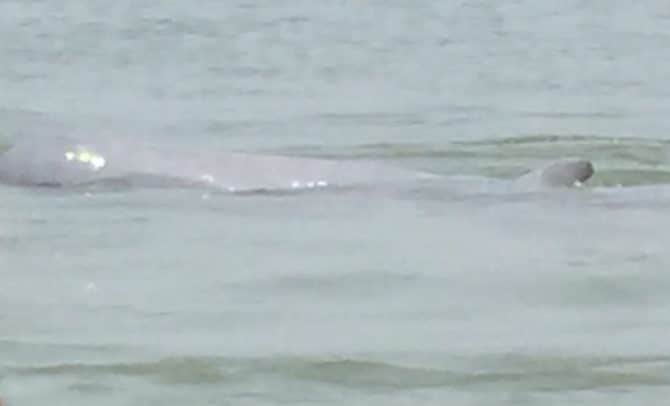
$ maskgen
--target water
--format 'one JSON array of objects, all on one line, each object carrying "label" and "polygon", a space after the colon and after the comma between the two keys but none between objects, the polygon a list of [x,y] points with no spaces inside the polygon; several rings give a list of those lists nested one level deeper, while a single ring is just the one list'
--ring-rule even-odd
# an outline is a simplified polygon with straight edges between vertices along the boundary
[{"label": "water", "polygon": [[0,102],[3,135],[62,132],[68,126],[91,135],[151,137],[186,148],[235,150],[377,161],[447,174],[509,178],[550,159],[577,154],[593,160],[598,172],[587,188],[525,195],[455,193],[445,186],[384,195],[343,191],[292,194],[210,195],[191,190],[113,190],[101,194],[2,187],[0,205],[0,396],[8,405],[271,404],[582,404],[597,405],[662,404],[670,393],[670,350],[666,333],[670,318],[667,242],[670,216],[667,97],[670,91],[663,64],[670,40],[669,12],[664,2],[449,2],[429,1],[215,2],[73,1],[3,1],[0,5]]}]

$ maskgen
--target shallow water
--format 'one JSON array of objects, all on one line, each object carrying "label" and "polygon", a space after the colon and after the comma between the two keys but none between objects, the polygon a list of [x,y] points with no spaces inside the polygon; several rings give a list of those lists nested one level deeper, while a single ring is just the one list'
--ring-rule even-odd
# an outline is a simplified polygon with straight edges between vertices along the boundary
[{"label": "shallow water", "polygon": [[295,2],[290,5],[258,1],[182,3],[72,1],[3,2],[0,6],[0,101],[3,135],[20,137],[22,133],[59,134],[71,127],[92,137],[137,136],[192,149],[223,149],[341,159],[372,160],[449,175],[507,179],[554,158],[580,156],[593,160],[597,174],[583,189],[494,194],[485,188],[452,189],[448,183],[383,194],[357,190],[232,195],[173,189],[50,190],[1,187],[0,207],[0,398],[10,405],[175,404],[583,404],[596,405],[661,404],[670,396],[670,346],[666,337],[670,316],[667,240],[670,223],[670,165],[666,97],[670,93],[662,63],[670,37],[666,3],[592,2],[541,3],[522,1],[499,6],[493,2]]}]

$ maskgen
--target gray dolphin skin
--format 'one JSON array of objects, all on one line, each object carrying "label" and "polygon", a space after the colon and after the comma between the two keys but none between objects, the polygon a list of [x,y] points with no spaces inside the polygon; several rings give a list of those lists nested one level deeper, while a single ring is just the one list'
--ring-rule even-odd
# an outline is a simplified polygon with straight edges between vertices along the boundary
[{"label": "gray dolphin skin", "polygon": [[[293,190],[316,189],[332,186],[371,186],[444,179],[441,175],[398,168],[373,162],[343,161],[268,155],[259,155],[213,151],[194,151],[144,143],[136,140],[118,139],[88,141],[72,137],[61,136],[57,137],[20,137],[0,152],[0,182],[11,185],[60,187],[65,188],[108,183],[142,187],[202,187],[231,192],[262,190]],[[589,161],[581,159],[563,159],[524,174],[512,183],[520,187],[568,187],[578,185],[588,180],[594,173],[593,165]]]},{"label": "gray dolphin skin", "polygon": [[568,187],[581,185],[593,176],[594,172],[593,164],[588,160],[573,158],[568,158],[551,162],[544,166],[524,174],[515,181],[516,184],[527,184],[530,186],[536,185],[554,187]]}]

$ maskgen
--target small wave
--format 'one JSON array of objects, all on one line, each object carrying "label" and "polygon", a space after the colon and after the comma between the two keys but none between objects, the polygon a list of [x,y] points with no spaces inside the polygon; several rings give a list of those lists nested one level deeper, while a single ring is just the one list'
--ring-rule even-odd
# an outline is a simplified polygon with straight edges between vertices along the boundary
[{"label": "small wave", "polygon": [[592,183],[594,186],[617,187],[660,184],[670,184],[670,167],[654,169],[652,168],[618,168],[614,167],[610,168],[605,167],[599,170],[597,176]]},{"label": "small wave", "polygon": [[64,375],[87,377],[121,376],[150,379],[158,383],[173,385],[178,384],[196,385],[237,383],[256,380],[260,378],[320,383],[356,390],[412,390],[426,388],[453,388],[466,389],[492,387],[546,391],[591,390],[606,388],[622,388],[638,386],[669,386],[670,358],[662,356],[656,357],[581,357],[535,356],[513,354],[477,359],[459,359],[445,364],[453,363],[454,368],[417,367],[360,359],[266,358],[256,359],[242,359],[211,357],[174,357],[151,362],[138,362],[99,364],[69,363],[39,366],[13,368],[12,373],[26,376],[60,376]]},{"label": "small wave", "polygon": [[169,358],[151,362],[135,362],[102,364],[68,363],[28,367],[19,367],[13,368],[14,373],[26,376],[34,376],[39,375],[56,376],[69,375],[86,377],[110,375],[132,377],[149,377],[161,383],[168,384],[198,384],[222,382],[228,377],[222,370],[219,360],[212,358]]},{"label": "small wave", "polygon": [[[307,363],[296,369],[299,378],[327,382],[348,387],[365,388],[374,388],[415,389],[429,387],[447,387],[460,388],[494,386],[499,386],[507,388],[515,386],[531,390],[574,390],[593,389],[605,387],[651,385],[669,385],[670,381],[664,374],[668,367],[668,359],[619,359],[601,360],[584,358],[568,359],[545,357],[536,358],[524,357],[509,357],[487,367],[471,365],[469,370],[406,367],[384,363],[354,360],[331,361]],[[664,365],[658,372],[659,363]]]},{"label": "small wave", "polygon": [[625,118],[625,114],[621,112],[596,111],[592,112],[566,111],[523,111],[519,113],[526,117],[534,117],[558,119],[577,118],[606,119],[620,119]]}]

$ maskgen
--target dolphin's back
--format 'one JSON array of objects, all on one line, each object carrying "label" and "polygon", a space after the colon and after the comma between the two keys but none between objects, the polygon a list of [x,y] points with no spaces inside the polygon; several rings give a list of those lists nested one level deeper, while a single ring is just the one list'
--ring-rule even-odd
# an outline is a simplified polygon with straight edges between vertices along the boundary
[{"label": "dolphin's back", "polygon": [[83,165],[79,165],[67,160],[66,154],[72,150],[72,144],[61,138],[47,138],[43,140],[34,140],[20,139],[13,143],[0,154],[0,180],[5,183],[24,185],[63,185],[88,182],[95,178],[96,174],[93,168]]},{"label": "dolphin's back", "polygon": [[419,174],[412,171],[370,163],[234,153],[187,147],[173,148],[145,143],[120,137],[107,140],[84,141],[68,137],[20,138],[7,150],[0,154],[0,181],[11,184],[39,186],[72,186],[112,180],[117,180],[133,185],[161,184],[190,185],[200,185],[228,190],[291,189],[332,185],[370,184],[415,179]]}]

